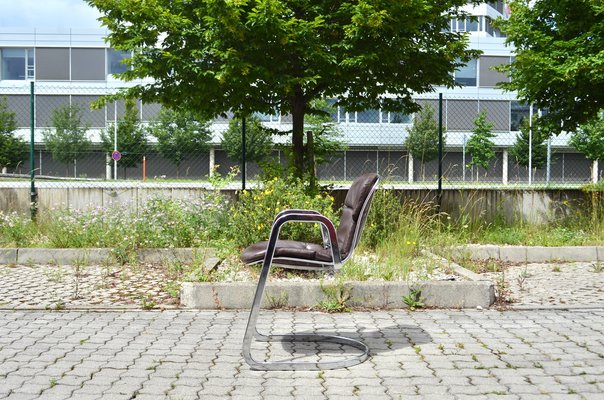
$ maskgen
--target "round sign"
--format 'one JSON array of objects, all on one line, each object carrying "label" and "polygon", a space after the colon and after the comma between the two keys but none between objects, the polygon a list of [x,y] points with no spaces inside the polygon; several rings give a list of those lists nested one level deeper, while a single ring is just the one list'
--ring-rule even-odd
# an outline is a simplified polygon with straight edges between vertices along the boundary
[{"label": "round sign", "polygon": [[119,151],[115,150],[112,152],[112,156],[111,156],[113,160],[118,161],[121,159],[121,153]]}]

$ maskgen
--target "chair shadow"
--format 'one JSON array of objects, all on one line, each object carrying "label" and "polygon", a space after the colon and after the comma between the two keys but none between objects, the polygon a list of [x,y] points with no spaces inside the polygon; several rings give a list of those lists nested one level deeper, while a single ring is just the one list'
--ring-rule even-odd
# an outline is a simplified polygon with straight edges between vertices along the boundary
[{"label": "chair shadow", "polygon": [[[378,330],[364,329],[360,331],[325,331],[321,330],[313,331],[297,331],[296,334],[316,334],[341,336],[361,341],[369,347],[370,355],[378,355],[413,346],[431,343],[434,339],[424,330],[416,326],[408,325],[396,325],[386,327]],[[327,342],[300,342],[286,341],[284,342],[276,342],[282,345],[284,352],[303,356],[320,353],[324,355],[341,354],[346,354],[348,351],[355,352],[359,351],[351,347]]]}]

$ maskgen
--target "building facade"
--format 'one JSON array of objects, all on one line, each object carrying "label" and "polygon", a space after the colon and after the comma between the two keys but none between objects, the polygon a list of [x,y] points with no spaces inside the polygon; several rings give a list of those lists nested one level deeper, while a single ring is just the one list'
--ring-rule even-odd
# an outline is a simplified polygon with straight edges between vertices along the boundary
[{"label": "building facade", "polygon": [[[6,98],[9,109],[15,112],[21,135],[29,139],[31,82],[34,82],[36,168],[39,174],[46,175],[104,178],[112,175],[107,168],[107,156],[98,145],[100,132],[124,113],[124,102],[111,103],[100,109],[91,109],[89,104],[104,95],[127,85],[114,76],[128,68],[121,62],[129,53],[110,49],[103,39],[107,32],[102,30],[41,32],[36,30],[0,30],[0,97]],[[417,95],[416,99],[422,106],[429,105],[435,110],[439,110],[438,95],[442,94],[443,123],[446,128],[446,143],[444,159],[445,180],[450,183],[473,182],[488,182],[506,184],[534,182],[547,183],[584,183],[602,176],[602,166],[595,166],[569,145],[569,135],[565,134],[551,138],[548,142],[548,161],[546,166],[529,174],[527,168],[517,165],[508,152],[516,139],[522,119],[539,112],[517,101],[513,93],[502,92],[496,85],[508,78],[492,68],[510,62],[514,50],[505,46],[505,39],[492,23],[494,19],[507,16],[503,0],[468,7],[468,11],[477,18],[451,21],[450,30],[468,32],[471,47],[482,51],[482,55],[455,72],[455,81],[462,86],[454,89],[439,88],[433,93]],[[435,182],[437,169],[435,160],[421,166],[408,155],[404,144],[413,116],[373,110],[351,113],[340,107],[332,116],[340,129],[346,149],[335,154],[331,161],[319,167],[318,174],[323,180],[350,180],[367,171],[377,171],[399,182]],[[96,147],[78,162],[78,166],[62,165],[54,161],[45,147],[42,132],[52,128],[52,111],[67,104],[78,105],[82,111],[82,121],[90,128],[89,134]],[[197,155],[183,163],[178,176],[196,179],[208,176],[215,165],[224,174],[235,162],[227,159],[220,147],[221,135],[228,126],[228,120],[217,120],[212,122],[213,148],[208,154]],[[471,136],[475,118],[481,112],[487,112],[487,118],[493,125],[497,155],[487,170],[467,167],[470,159],[466,149],[467,141]],[[146,177],[174,177],[177,169],[152,150],[146,157]],[[283,130],[291,129],[291,119],[285,115],[260,115],[267,126]],[[141,122],[147,123],[157,117],[160,105],[138,103]],[[127,172],[129,178],[140,178],[142,165]],[[250,164],[248,173],[253,176],[258,167]],[[283,158],[276,150],[276,156]]]}]

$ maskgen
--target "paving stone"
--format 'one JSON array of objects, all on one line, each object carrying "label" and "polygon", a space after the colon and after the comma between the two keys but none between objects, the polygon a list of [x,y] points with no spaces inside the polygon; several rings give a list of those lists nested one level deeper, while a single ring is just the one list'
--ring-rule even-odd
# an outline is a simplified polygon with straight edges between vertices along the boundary
[{"label": "paving stone", "polygon": [[[241,359],[241,337],[247,314],[242,312],[165,311],[161,313],[134,311],[101,313],[75,312],[50,313],[44,312],[0,311],[0,337],[5,339],[0,346],[11,354],[27,354],[21,361],[0,360],[0,370],[8,371],[0,387],[0,397],[7,397],[7,387],[46,386],[42,396],[56,393],[58,398],[98,398],[99,393],[118,398],[136,395],[136,398],[242,398],[333,398],[356,395],[368,399],[429,398],[531,398],[543,398],[579,394],[586,398],[604,391],[602,376],[604,363],[598,355],[604,353],[604,308],[579,310],[485,311],[455,311],[433,310],[408,313],[404,311],[376,312],[357,312],[346,315],[332,315],[298,312],[263,312],[267,330],[280,328],[273,321],[293,321],[296,326],[332,324],[337,331],[355,332],[357,321],[375,328],[366,334],[368,343],[383,344],[386,337],[405,345],[409,336],[425,352],[424,359],[410,346],[390,349],[377,346],[368,362],[347,369],[319,372],[251,371]],[[79,345],[82,330],[87,330],[90,339],[81,346],[90,351],[77,363],[47,356]],[[220,336],[221,340],[208,340],[208,354],[198,346],[203,340],[189,340],[191,326],[198,322],[204,326],[197,335],[209,338]],[[177,345],[183,355],[189,351],[188,362],[164,362]],[[40,339],[55,344],[41,352],[32,351]],[[524,368],[502,368],[498,363],[522,363]],[[283,351],[281,345],[268,346],[267,355]],[[130,359],[134,362],[128,368],[113,368]],[[43,374],[69,369],[63,376]],[[127,355],[115,360],[120,355],[115,349],[121,346]],[[73,385],[66,390],[61,380]],[[435,351],[442,342],[445,351]],[[45,330],[38,336],[30,336],[41,329]],[[51,379],[59,383],[50,389]],[[43,372],[34,376],[34,367]],[[490,349],[483,352],[482,342]],[[130,346],[138,346],[139,351],[133,351]],[[474,353],[480,362],[472,361]],[[22,368],[23,376],[15,375]],[[146,353],[152,345],[153,354]]]}]

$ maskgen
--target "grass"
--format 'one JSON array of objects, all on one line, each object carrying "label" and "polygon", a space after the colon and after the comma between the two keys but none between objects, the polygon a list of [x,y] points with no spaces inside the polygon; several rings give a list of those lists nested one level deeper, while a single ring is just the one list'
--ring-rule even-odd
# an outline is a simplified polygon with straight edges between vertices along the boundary
[{"label": "grass", "polygon": [[[488,223],[481,215],[471,217],[472,199],[466,202],[468,209],[460,209],[455,216],[437,212],[436,206],[425,199],[404,199],[401,194],[390,190],[377,190],[363,235],[363,239],[353,258],[340,270],[340,278],[349,281],[380,280],[413,280],[420,281],[431,273],[432,264],[422,257],[421,249],[444,251],[447,247],[472,243],[510,245],[568,246],[604,244],[604,205],[601,188],[586,190],[586,210],[547,224],[533,224],[521,222],[507,223],[502,217]],[[243,267],[236,260],[244,244],[245,224],[233,225],[233,207],[216,191],[201,199],[176,200],[157,198],[135,210],[122,206],[88,210],[56,210],[40,217],[35,224],[22,214],[0,212],[0,247],[36,247],[65,248],[108,247],[113,249],[116,259],[123,263],[134,262],[134,250],[146,247],[215,247],[232,268],[207,269],[199,262],[191,268],[176,264],[168,266],[174,275],[187,275],[189,280],[202,281],[233,280]],[[236,210],[246,217],[261,209],[268,215],[278,209],[270,202],[282,200],[286,197],[268,190],[255,193],[248,209],[239,209],[244,202],[239,203]],[[472,267],[478,272],[499,272],[500,266],[486,262]],[[305,206],[309,201],[300,190],[295,200]],[[309,200],[322,202],[326,198],[313,197]],[[256,272],[253,268],[245,270],[253,276]],[[170,292],[177,293],[177,287],[169,287]],[[286,190],[292,193],[294,188],[289,185]],[[269,217],[258,214],[264,222]],[[237,239],[228,235],[241,235]],[[599,263],[595,269],[602,271]]]}]

